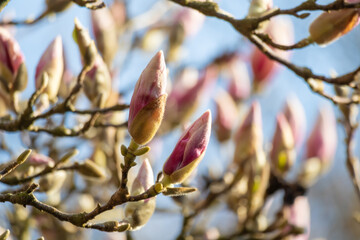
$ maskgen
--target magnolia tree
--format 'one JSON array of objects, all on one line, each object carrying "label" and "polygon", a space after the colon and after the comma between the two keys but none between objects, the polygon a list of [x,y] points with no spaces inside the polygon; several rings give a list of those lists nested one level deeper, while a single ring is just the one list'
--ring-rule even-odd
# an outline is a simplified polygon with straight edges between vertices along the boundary
[{"label": "magnolia tree", "polygon": [[[335,115],[331,107],[322,107],[315,122],[306,124],[313,129],[306,134],[305,122],[306,116],[300,100],[294,95],[290,97],[275,119],[265,121],[275,123],[272,141],[264,140],[262,107],[258,100],[259,94],[265,92],[281,66],[309,86],[309,90],[333,103],[339,110],[338,122],[345,130],[345,151],[340,159],[346,167],[356,194],[360,197],[359,161],[354,153],[354,137],[357,126],[357,105],[359,101],[360,68],[339,76],[317,75],[316,66],[303,66],[290,61],[293,49],[304,49],[310,45],[321,46],[329,45],[356,27],[360,17],[360,0],[337,0],[321,5],[316,0],[298,1],[294,7],[285,9],[274,6],[272,0],[252,0],[246,15],[235,16],[224,10],[213,0],[181,0],[159,1],[140,15],[132,16],[128,1],[117,0],[105,3],[100,0],[46,0],[45,9],[39,16],[23,20],[11,19],[5,14],[9,0],[0,0],[3,17],[0,29],[0,120],[2,157],[0,167],[1,239],[83,239],[98,229],[93,238],[112,239],[134,238],[133,232],[146,225],[154,214],[164,212],[181,216],[183,221],[170,224],[171,230],[159,226],[148,231],[147,236],[177,236],[176,239],[308,239],[310,231],[310,209],[307,197],[308,190],[331,166],[339,140],[337,136]],[[48,16],[63,15],[73,5],[84,8],[91,17],[92,28],[90,32],[77,18],[69,28],[73,28],[73,45],[77,45],[80,54],[81,72],[72,72],[66,59],[61,36],[56,37],[48,46],[37,63],[34,76],[28,75],[25,57],[17,40],[16,27],[21,25],[23,29],[48,21]],[[185,41],[198,33],[207,15],[230,24],[235,32],[244,38],[246,49],[236,48],[208,59],[198,68],[183,64]],[[141,73],[133,73],[133,78],[138,78],[134,89],[128,89],[115,81],[134,53],[152,52],[153,56]],[[314,19],[308,27],[308,37],[296,42],[291,18],[299,20],[299,25],[309,17]],[[223,152],[227,153],[221,154],[222,170],[212,169],[206,160],[212,157],[205,152]],[[208,225],[211,215],[226,212],[232,217],[218,220]],[[175,137],[179,140],[168,150],[160,146],[170,146],[161,141]],[[176,204],[162,206],[159,194]],[[210,171],[195,170],[200,162]],[[205,94],[213,87],[217,88],[215,96]],[[98,231],[123,233],[101,235]],[[158,171],[154,173],[152,168],[160,164]],[[18,132],[9,140],[9,133]],[[168,157],[160,152],[169,152]]]}]

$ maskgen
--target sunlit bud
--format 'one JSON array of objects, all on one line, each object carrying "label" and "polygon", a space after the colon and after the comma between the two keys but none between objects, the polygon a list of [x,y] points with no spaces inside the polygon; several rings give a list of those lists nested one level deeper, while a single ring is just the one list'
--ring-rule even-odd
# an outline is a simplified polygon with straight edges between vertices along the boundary
[{"label": "sunlit bud", "polygon": [[289,207],[289,206],[285,208],[285,216],[288,220],[290,224],[294,225],[301,228],[304,228],[304,233],[293,237],[290,239],[295,240],[305,240],[309,239],[310,227],[310,208],[308,200],[306,196],[300,196],[295,199],[295,200],[292,206]]},{"label": "sunlit bud", "polygon": [[287,99],[283,111],[283,113],[289,124],[293,135],[296,148],[299,149],[301,146],[303,142],[305,136],[306,130],[306,121],[305,112],[301,103],[298,98],[294,95]]},{"label": "sunlit bud", "polygon": [[86,159],[83,163],[77,164],[76,165],[76,170],[85,177],[86,177],[94,179],[105,179],[106,177],[106,173],[104,169],[98,165],[93,161],[88,159]]},{"label": "sunlit bud", "polygon": [[28,160],[28,163],[34,166],[46,166],[53,167],[55,164],[53,159],[49,157],[42,154],[36,153],[32,153]]},{"label": "sunlit bud", "polygon": [[259,17],[263,15],[273,8],[273,1],[271,0],[252,0],[250,4],[250,5],[248,13],[248,17]]},{"label": "sunlit bud", "polygon": [[48,76],[48,83],[46,88],[44,91],[48,96],[50,101],[55,101],[58,93],[64,69],[63,49],[61,37],[58,35],[48,47],[40,59],[36,69],[35,78],[36,88],[38,89],[41,87],[42,75],[46,72]]},{"label": "sunlit bud", "polygon": [[230,77],[230,83],[228,89],[229,94],[231,95],[233,99],[237,102],[247,99],[250,95],[251,91],[251,86],[249,74],[248,69],[244,61],[238,60],[233,60],[228,66],[228,70]]},{"label": "sunlit bud", "polygon": [[310,136],[307,141],[307,145],[306,158],[318,158],[322,165],[322,170],[326,170],[331,163],[336,151],[337,141],[336,124],[336,120],[333,112],[330,107],[323,107],[321,109],[315,125]]},{"label": "sunlit bud", "polygon": [[7,29],[0,27],[0,74],[1,78],[5,81],[4,84],[7,89],[4,89],[9,92],[21,91],[25,89],[27,84],[27,73],[24,60],[24,57],[17,42],[13,37],[8,31]]},{"label": "sunlit bud", "polygon": [[163,178],[162,182],[165,187],[171,184],[181,183],[189,177],[191,173],[196,167],[199,163],[205,154],[206,149],[210,138],[211,130],[211,113],[209,109],[189,127],[183,134],[180,138],[175,147],[173,151],[165,163],[163,167],[164,178]]},{"label": "sunlit bud", "polygon": [[270,155],[271,159],[272,167],[277,174],[283,175],[289,171],[293,164],[295,160],[296,155],[294,143],[294,139],[291,128],[287,120],[284,115],[280,113],[277,117],[277,123],[275,132],[272,143],[272,150]]},{"label": "sunlit bud", "polygon": [[142,73],[136,84],[131,100],[130,105],[128,125],[129,132],[135,142],[141,145],[148,143],[155,135],[161,123],[164,113],[167,95],[165,91],[167,79],[167,72],[163,52],[159,51],[151,60]]},{"label": "sunlit bud", "polygon": [[[126,220],[131,224],[131,230],[136,230],[140,228],[146,224],[153,214],[155,210],[155,198],[151,198],[143,200],[137,202],[133,202],[127,203],[125,208],[125,212]],[[149,189],[154,183],[153,171],[149,162],[148,159],[145,159],[142,164],[134,181],[131,188],[131,195],[137,195],[142,193]]]},{"label": "sunlit bud", "polygon": [[[259,90],[267,83],[272,79],[273,75],[278,71],[279,65],[274,61],[270,59],[263,53],[257,48],[253,52],[251,58],[251,66],[253,71],[253,75],[254,89]],[[284,17],[280,18],[275,18],[270,21],[263,34],[268,34],[272,41],[278,44],[287,45],[292,45],[294,37],[293,23],[287,18]],[[288,59],[289,57],[290,51],[284,51],[277,49],[273,49],[273,53],[280,57],[284,59]]]},{"label": "sunlit bud", "polygon": [[234,157],[234,162],[239,163],[243,161],[248,159],[255,154],[257,150],[262,148],[263,141],[262,122],[261,110],[259,102],[254,102],[251,106],[245,118],[236,134],[234,139],[236,147]]},{"label": "sunlit bud", "polygon": [[314,157],[315,158],[310,158],[303,161],[303,165],[302,165],[298,178],[298,183],[302,186],[306,188],[307,188],[314,184],[322,174],[322,165],[318,158]]},{"label": "sunlit bud", "polygon": [[56,193],[60,190],[64,183],[67,175],[65,171],[56,171],[51,173],[50,173],[40,178],[39,184],[40,186],[40,191],[46,192],[49,195]]},{"label": "sunlit bud", "polygon": [[220,142],[228,140],[231,136],[232,131],[237,119],[238,113],[236,104],[229,94],[226,92],[222,91],[215,99],[217,111],[215,125],[216,123],[216,129],[217,137]]},{"label": "sunlit bud", "polygon": [[68,0],[46,0],[47,10],[47,12],[52,13],[61,12],[65,10],[69,7],[71,6],[72,1]]},{"label": "sunlit bud", "polygon": [[79,48],[80,54],[85,65],[90,66],[94,63],[98,54],[94,41],[91,38],[88,31],[83,27],[77,18],[75,18],[75,27],[73,33],[73,37]]},{"label": "sunlit bud", "polygon": [[197,71],[193,69],[185,69],[181,74],[177,80],[169,96],[166,107],[165,115],[165,119],[163,128],[167,130],[171,129],[177,126],[181,123],[187,122],[197,108],[204,95],[205,90],[211,86],[213,82],[216,78],[218,72],[216,66],[207,67],[200,78]]},{"label": "sunlit bud", "polygon": [[94,63],[91,68],[86,74],[84,81],[84,91],[89,100],[97,107],[103,107],[107,100],[110,94],[111,90],[111,77],[107,66],[104,62],[100,55],[98,55]]},{"label": "sunlit bud", "polygon": [[151,51],[155,51],[157,49],[161,48],[162,45],[167,38],[167,32],[160,28],[161,29],[159,29],[155,27],[147,30],[147,31],[141,39],[140,45],[143,50],[151,52]]},{"label": "sunlit bud", "polygon": [[206,16],[197,11],[189,8],[182,8],[175,17],[175,22],[181,25],[184,31],[185,38],[186,37],[192,36],[194,35],[200,30],[203,25]]},{"label": "sunlit bud", "polygon": [[334,41],[347,33],[357,26],[359,22],[360,13],[358,9],[343,9],[343,10],[324,12],[317,18],[312,22],[309,28],[311,39],[320,45],[325,45],[330,43]]},{"label": "sunlit bud", "polygon": [[110,67],[113,60],[116,54],[118,46],[117,42],[117,38],[116,25],[109,9],[107,8],[103,8],[95,11],[91,11],[92,22],[93,30],[97,47],[100,53],[101,53],[106,64]]}]

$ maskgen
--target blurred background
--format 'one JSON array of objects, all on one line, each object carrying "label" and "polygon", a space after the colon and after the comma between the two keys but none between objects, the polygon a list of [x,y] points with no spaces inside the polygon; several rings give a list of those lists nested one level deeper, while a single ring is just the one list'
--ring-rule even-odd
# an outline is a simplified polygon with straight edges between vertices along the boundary
[{"label": "blurred background", "polygon": [[[354,216],[359,215],[360,200],[356,198],[345,164],[344,131],[342,126],[338,124],[338,146],[331,170],[312,187],[308,194],[311,210],[311,222],[310,239],[350,239],[359,239],[360,233],[359,223],[354,220]],[[88,9],[73,5],[67,11],[47,18],[32,26],[19,26],[13,29],[26,59],[29,77],[29,86],[22,98],[28,98],[34,90],[34,78],[36,66],[43,52],[51,41],[58,35],[62,35],[68,68],[74,73],[78,73],[81,69],[80,55],[72,37],[75,16],[92,32],[90,13]],[[263,90],[244,102],[239,119],[239,123],[251,102],[256,99],[260,102],[263,114],[263,127],[265,142],[271,142],[275,130],[276,116],[282,109],[287,98],[292,95],[296,95],[304,107],[306,115],[307,137],[315,122],[319,108],[329,105],[336,111],[329,101],[313,93],[305,82],[286,69],[282,67]],[[174,77],[179,66],[190,66],[202,69],[209,61],[226,52],[240,51],[244,59],[248,59],[253,47],[247,40],[242,38],[229,24],[219,19],[207,17],[198,32],[186,39],[178,61],[167,64],[170,76]],[[334,43],[324,48],[316,45],[310,45],[304,49],[292,51],[291,61],[299,65],[312,68],[315,73],[328,75],[333,71],[340,75],[351,71],[360,65],[360,29],[357,28]],[[143,69],[154,54],[161,49],[166,50],[165,43],[159,44],[158,48],[151,51],[144,51],[136,47],[129,54],[127,50],[136,37],[141,37],[147,29],[140,27],[136,33],[125,33],[119,44],[120,50],[116,56],[113,66],[121,66],[115,74],[115,89],[124,94],[125,102],[129,103],[132,90]],[[145,227],[133,233],[134,239],[175,239],[180,229],[182,218],[180,214],[157,212]],[[137,17],[153,8],[157,9],[150,18],[145,18],[143,23],[145,27],[149,19],[155,22],[157,17],[163,21],[169,21],[173,16],[169,10],[180,8],[175,4],[163,1],[143,0],[128,1],[128,12],[129,18]],[[233,145],[229,144],[220,147],[216,139],[212,138],[205,157],[199,167],[198,174],[210,171],[216,173],[225,169],[225,163],[231,162]],[[43,0],[25,1],[12,0],[0,15],[4,19],[24,19],[37,16],[45,9]],[[159,149],[155,159],[151,159],[155,174],[161,170],[163,164],[182,131],[176,130],[153,143],[153,149]],[[246,17],[250,0],[219,0],[220,7],[239,18]],[[220,83],[214,87],[208,88],[199,107],[191,120],[195,119],[208,108],[215,110],[215,104],[210,98],[217,93],[224,84]],[[290,18],[294,26],[295,42],[308,36],[308,26],[317,15],[316,13],[303,20]],[[210,224],[222,223],[219,231],[227,231],[226,221],[234,219],[231,213],[224,209],[210,220]],[[161,195],[157,197],[158,207],[165,209],[178,209],[172,200]],[[297,5],[303,1],[274,0],[274,5],[285,9]],[[16,134],[7,134],[6,136],[15,152],[22,147]],[[85,233],[93,239],[105,238],[104,233],[89,230]],[[9,205],[0,204],[0,226],[7,225],[4,221],[4,211]],[[80,157],[89,155],[88,145],[83,144],[79,147]],[[110,239],[120,239],[124,236],[120,233],[105,234]],[[302,161],[304,146],[298,154],[297,161]],[[359,157],[360,149],[357,142],[355,155]],[[106,4],[111,5],[112,1],[106,0]],[[318,0],[319,3],[331,2]],[[161,147],[154,147],[157,143]]]}]

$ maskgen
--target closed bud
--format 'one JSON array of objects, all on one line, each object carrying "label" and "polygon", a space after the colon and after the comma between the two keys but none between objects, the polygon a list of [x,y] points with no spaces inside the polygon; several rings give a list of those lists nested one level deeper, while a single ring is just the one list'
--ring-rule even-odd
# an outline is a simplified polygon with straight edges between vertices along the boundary
[{"label": "closed bud", "polygon": [[50,101],[56,101],[64,69],[64,65],[63,50],[62,41],[60,35],[53,40],[53,41],[48,47],[42,56],[38,64],[36,70],[35,77],[36,89],[40,89],[41,86],[42,76],[45,72],[48,76],[48,82],[47,86],[43,92],[47,94]]},{"label": "closed bud", "polygon": [[228,93],[223,91],[215,98],[217,112],[215,124],[216,124],[216,132],[218,140],[221,142],[228,140],[231,136],[232,131],[234,126],[237,119],[237,108],[236,104],[229,94]]},{"label": "closed bud", "polygon": [[298,98],[294,95],[286,100],[285,107],[284,105],[283,113],[289,124],[293,135],[296,148],[299,150],[304,140],[305,135],[306,131],[306,119],[305,112],[301,103]]},{"label": "closed bud", "polygon": [[0,239],[3,240],[7,240],[10,236],[10,230],[6,229],[8,230],[3,231],[5,232],[0,231],[2,232],[0,236]]},{"label": "closed bud", "polygon": [[238,130],[235,136],[235,147],[234,162],[240,163],[254,155],[258,149],[262,149],[263,139],[262,124],[262,120],[260,104],[258,102],[254,102],[251,106],[244,120]]},{"label": "closed bud", "polygon": [[230,94],[235,101],[238,102],[242,101],[246,99],[250,96],[251,90],[251,86],[248,68],[244,62],[238,59],[236,59],[231,62],[228,66],[228,70],[230,78],[230,83],[228,89],[229,94]]},{"label": "closed bud", "polygon": [[66,179],[67,174],[66,173],[65,171],[57,171],[50,173],[40,178],[39,184],[40,186],[39,190],[43,192],[45,192],[49,195],[53,194],[58,193],[63,185]]},{"label": "closed bud", "polygon": [[28,160],[28,163],[34,166],[46,166],[53,167],[55,164],[53,159],[49,157],[42,154],[36,153],[32,153]]},{"label": "closed bud", "polygon": [[[343,9],[343,10],[324,12],[317,18],[312,22],[309,28],[310,35],[312,40],[318,44],[323,46],[332,42],[336,40],[350,31],[359,24],[360,11],[357,9]],[[355,3],[359,1],[347,1]]]},{"label": "closed bud", "polygon": [[174,184],[181,183],[187,179],[199,163],[203,157],[205,153],[210,137],[211,131],[211,114],[209,110],[208,110],[189,127],[183,134],[180,138],[175,147],[173,151],[165,163],[163,167],[164,178],[163,178],[162,182],[165,187],[169,186],[170,184]]},{"label": "closed bud", "polygon": [[7,92],[11,92],[20,91],[24,90],[27,84],[27,72],[24,61],[24,57],[22,53],[19,45],[10,33],[4,28],[0,27],[0,75]]},{"label": "closed bud", "polygon": [[121,29],[126,21],[126,7],[124,2],[122,1],[113,1],[112,5],[109,8],[115,23],[117,27],[117,29]]},{"label": "closed bud", "polygon": [[336,120],[333,112],[330,107],[323,107],[320,111],[319,115],[310,136],[307,141],[307,145],[306,156],[307,159],[312,158],[317,158],[321,163],[322,167],[322,171],[327,170],[331,163],[336,151],[337,141],[336,124]]},{"label": "closed bud", "polygon": [[167,72],[163,54],[160,50],[151,60],[142,73],[136,84],[131,100],[130,105],[128,127],[130,135],[137,144],[144,145],[152,139],[156,133],[160,125],[163,118],[167,95],[165,91],[167,78]]},{"label": "closed bud", "polygon": [[275,132],[272,143],[272,150],[270,155],[271,159],[272,167],[276,173],[282,176],[287,173],[292,166],[295,160],[296,155],[294,143],[294,139],[290,125],[286,119],[283,114],[279,114],[277,118],[277,123]]},{"label": "closed bud", "polygon": [[[130,202],[126,204],[125,211],[126,220],[130,223],[131,230],[137,230],[146,224],[153,214],[155,210],[155,206],[156,198],[151,198],[143,200],[136,202]],[[149,162],[148,159],[145,159],[142,164],[135,179],[134,180],[131,189],[131,195],[137,195],[142,193],[149,189],[154,183],[153,171]]]},{"label": "closed bud", "polygon": [[110,94],[111,90],[111,76],[107,66],[104,62],[100,55],[97,55],[96,59],[90,70],[86,74],[84,81],[84,91],[89,100],[97,107],[103,107]]},{"label": "closed bud", "polygon": [[116,25],[109,9],[107,8],[103,8],[95,11],[91,11],[92,23],[94,35],[97,47],[100,53],[101,53],[106,64],[110,67],[113,60],[116,54],[118,46],[117,42],[117,38]]},{"label": "closed bud", "polygon": [[95,179],[102,179],[106,178],[106,174],[104,169],[91,160],[88,159],[83,162],[84,163],[77,164],[76,170],[81,174],[86,177],[92,178]]},{"label": "closed bud", "polygon": [[91,66],[95,61],[98,54],[97,51],[94,41],[91,38],[88,31],[83,27],[77,18],[75,20],[75,27],[73,33],[73,37],[79,48],[80,54],[85,65],[87,66]]},{"label": "closed bud", "polygon": [[265,14],[271,10],[273,6],[273,1],[271,0],[252,0],[250,4],[250,5],[248,13],[248,17],[252,18],[253,17],[259,17]]},{"label": "closed bud", "polygon": [[292,206],[289,206],[285,207],[285,214],[284,214],[290,224],[295,225],[293,226],[304,228],[304,233],[296,236],[291,239],[296,240],[305,240],[309,239],[310,225],[310,208],[308,200],[306,196],[300,196],[295,199],[295,200]]},{"label": "closed bud", "polygon": [[189,37],[195,35],[200,30],[203,25],[205,18],[205,16],[197,11],[193,9],[187,8],[182,8],[175,17],[175,23],[180,24],[183,29],[184,33],[184,37]]}]

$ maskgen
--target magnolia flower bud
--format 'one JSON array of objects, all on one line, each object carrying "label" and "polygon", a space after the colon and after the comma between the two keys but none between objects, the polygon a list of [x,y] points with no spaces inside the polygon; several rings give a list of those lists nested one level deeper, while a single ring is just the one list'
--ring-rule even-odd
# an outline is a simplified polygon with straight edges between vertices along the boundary
[{"label": "magnolia flower bud", "polygon": [[306,158],[317,158],[321,163],[322,167],[322,171],[325,171],[329,166],[334,156],[336,151],[337,141],[336,124],[336,120],[333,112],[331,108],[327,107],[325,108],[321,108],[318,118],[310,136],[307,141],[307,145]]},{"label": "magnolia flower bud", "polygon": [[144,145],[152,139],[156,133],[161,123],[163,117],[167,95],[165,92],[167,77],[167,72],[163,54],[160,50],[151,60],[142,73],[136,84],[134,92],[131,99],[130,105],[128,125],[129,132],[133,139],[137,144]]},{"label": "magnolia flower bud", "polygon": [[236,104],[229,94],[223,91],[215,98],[217,112],[216,119],[216,129],[217,137],[220,142],[225,141],[229,139],[231,135],[233,127],[234,126],[237,119],[237,108]]},{"label": "magnolia flower bud", "polygon": [[35,75],[35,79],[36,88],[38,89],[41,87],[42,75],[46,72],[48,76],[48,82],[47,86],[43,92],[47,94],[50,101],[56,101],[64,69],[64,65],[63,50],[62,41],[60,36],[56,37],[43,54],[37,66]]},{"label": "magnolia flower bud", "polygon": [[307,197],[303,196],[300,196],[295,199],[294,203],[290,208],[286,209],[285,210],[285,214],[288,219],[289,223],[294,225],[298,227],[304,228],[305,232],[292,238],[292,240],[305,240],[309,239],[310,225],[310,208],[309,203]]},{"label": "magnolia flower bud", "polygon": [[57,193],[60,190],[64,183],[67,175],[65,171],[56,171],[51,173],[50,173],[40,178],[39,184],[40,186],[40,191],[46,192],[49,195]]},{"label": "magnolia flower bud", "polygon": [[83,27],[77,18],[75,18],[75,27],[73,33],[73,37],[75,41],[78,45],[82,59],[83,60],[85,65],[87,66],[91,66],[94,62],[95,61],[98,54],[94,41],[91,38],[88,31]]},{"label": "magnolia flower bud", "polygon": [[279,114],[277,118],[277,124],[272,144],[272,150],[270,155],[271,159],[272,166],[274,170],[277,174],[282,175],[286,174],[292,166],[295,160],[296,154],[294,147],[294,139],[291,128],[288,122],[283,114]]},{"label": "magnolia flower bud", "polygon": [[271,0],[252,0],[250,5],[248,13],[248,17],[259,17],[263,15],[273,8],[273,1]]},{"label": "magnolia flower bud", "polygon": [[228,90],[229,93],[236,102],[238,102],[247,99],[250,95],[251,90],[249,73],[246,64],[242,61],[238,59],[236,59],[231,62],[228,66],[228,70],[230,75],[231,81]]},{"label": "magnolia flower bud", "polygon": [[171,184],[181,183],[189,177],[191,173],[196,167],[204,156],[210,138],[211,130],[211,112],[208,110],[189,127],[183,134],[180,138],[175,147],[173,151],[165,163],[163,167],[164,178],[163,178],[162,182],[165,187]]},{"label": "magnolia flower bud", "polygon": [[91,160],[87,159],[82,163],[81,164],[77,164],[76,170],[85,177],[96,179],[104,179],[106,178],[106,174],[104,169]]},{"label": "magnolia flower bud", "polygon": [[252,105],[239,129],[236,134],[234,139],[236,148],[235,147],[234,162],[239,163],[247,159],[255,154],[257,150],[262,148],[263,141],[262,124],[262,120],[260,104],[258,102],[254,102]]},{"label": "magnolia flower bud", "polygon": [[[131,230],[137,230],[146,224],[153,214],[155,210],[155,205],[156,201],[155,197],[147,199],[136,202],[130,202],[126,204],[125,211],[126,220],[131,224]],[[131,195],[137,195],[142,193],[149,189],[154,183],[153,171],[149,162],[148,159],[145,159],[142,164],[135,179],[134,180],[131,189]]]},{"label": "magnolia flower bud", "polygon": [[126,20],[126,7],[124,2],[122,1],[113,1],[112,5],[110,6],[110,10],[115,23],[116,24],[118,29],[122,27]]},{"label": "magnolia flower bud", "polygon": [[295,144],[297,149],[299,150],[303,142],[305,136],[306,130],[306,119],[304,110],[302,105],[298,98],[295,95],[290,98],[288,98],[285,104],[284,108],[283,113],[289,124],[293,135]]},{"label": "magnolia flower bud", "polygon": [[118,46],[117,42],[117,36],[116,25],[109,9],[107,8],[103,8],[95,11],[91,11],[92,23],[95,40],[99,51],[101,53],[106,64],[110,67],[113,60],[116,54]]},{"label": "magnolia flower bud", "polygon": [[5,91],[10,92],[21,91],[25,89],[27,84],[27,73],[24,60],[24,57],[17,42],[5,28],[0,27],[0,76],[4,81],[3,85],[6,87]]},{"label": "magnolia flower bud", "polygon": [[[317,18],[313,21],[309,28],[310,35],[312,40],[318,44],[323,46],[332,42],[344,35],[350,31],[359,24],[360,11],[357,9],[343,9],[343,10],[324,12]],[[347,1],[352,3],[356,3],[358,1]]]},{"label": "magnolia flower bud", "polygon": [[34,166],[46,166],[53,167],[55,164],[54,160],[51,158],[42,154],[36,153],[32,153],[28,160],[28,163]]},{"label": "magnolia flower bud", "polygon": [[204,15],[193,9],[187,8],[181,8],[181,9],[175,17],[175,23],[179,24],[183,27],[185,37],[187,37],[195,35],[201,28],[202,27],[205,20],[205,15]]},{"label": "magnolia flower bud", "polygon": [[110,94],[111,90],[111,77],[107,66],[99,54],[96,58],[94,63],[90,70],[87,72],[84,81],[84,91],[89,100],[97,107],[103,107],[107,100]]}]

